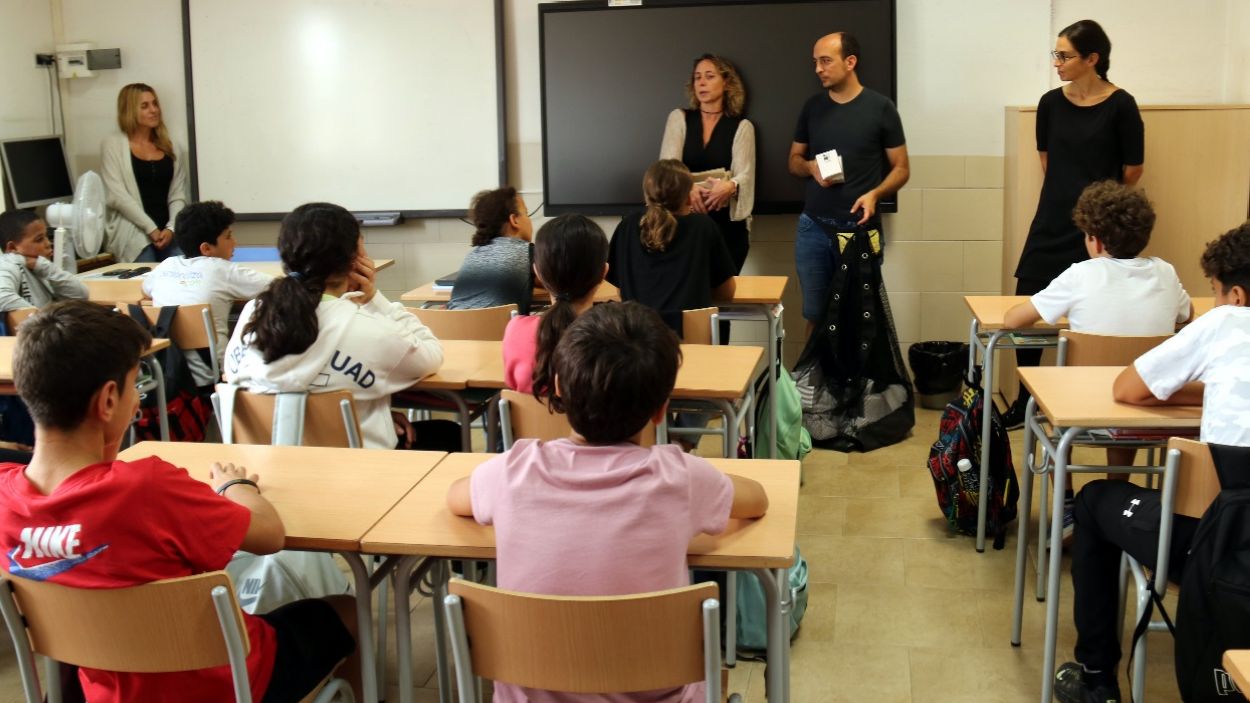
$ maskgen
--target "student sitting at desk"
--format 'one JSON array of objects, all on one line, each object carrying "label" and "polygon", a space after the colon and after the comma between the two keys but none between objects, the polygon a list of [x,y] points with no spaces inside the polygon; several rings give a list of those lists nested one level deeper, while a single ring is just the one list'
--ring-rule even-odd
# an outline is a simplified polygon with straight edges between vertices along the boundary
[{"label": "student sitting at desk", "polygon": [[308,203],[297,208],[283,219],[276,245],[287,276],[275,278],[257,298],[246,305],[226,349],[224,379],[252,391],[265,393],[348,390],[355,397],[364,448],[436,448],[455,451],[460,449],[459,431],[433,436],[418,433],[402,414],[390,412],[391,396],[437,370],[443,362],[443,349],[433,333],[402,305],[390,302],[375,288],[373,267],[365,252],[357,220],[345,208],[327,203]]},{"label": "student sitting at desk", "polygon": [[[145,277],[142,284],[143,292],[158,306],[208,304],[212,313],[219,363],[223,357],[229,337],[228,317],[232,307],[236,301],[253,299],[269,285],[273,277],[231,261],[236,245],[232,229],[235,213],[218,201],[206,201],[187,206],[177,214],[175,240],[183,255],[167,258]],[[198,386],[212,385],[220,380],[212,376],[211,366],[197,355],[187,355],[187,363]]]},{"label": "student sitting at desk", "polygon": [[[1073,220],[1084,234],[1084,243],[1089,259],[1071,265],[1044,289],[1006,312],[1003,326],[1014,329],[1028,328],[1042,320],[1053,326],[1067,316],[1071,331],[1103,335],[1140,336],[1170,336],[1179,324],[1193,317],[1193,306],[1172,265],[1156,257],[1139,256],[1149,242],[1156,217],[1152,205],[1141,190],[1110,180],[1095,182],[1083,190],[1072,213]],[[1128,466],[1134,463],[1136,449],[1107,448],[1108,466]],[[1072,497],[1068,495],[1065,510],[1065,535],[1072,531]],[[1112,478],[1127,479],[1127,474],[1110,474]]]},{"label": "student sitting at desk", "polygon": [[447,309],[471,309],[516,304],[521,314],[528,314],[533,290],[532,265],[532,247],[533,225],[523,199],[512,186],[476,194],[470,204],[470,219],[476,229],[472,239],[473,248],[466,256],[457,275]]},{"label": "student sitting at desk", "polygon": [[[1202,257],[1202,269],[1211,282],[1217,306],[1125,369],[1116,380],[1113,391],[1116,401],[1142,405],[1163,404],[1202,405],[1201,441],[1250,448],[1250,393],[1245,379],[1250,360],[1250,221],[1210,243]],[[1127,552],[1147,568],[1154,568],[1158,543],[1160,492],[1121,481],[1093,481],[1081,490],[1075,501],[1075,535],[1071,551],[1074,594],[1074,618],[1077,631],[1076,662],[1062,664],[1055,675],[1055,696],[1062,703],[1088,703],[1120,700],[1116,673],[1121,654],[1118,628],[1119,569],[1121,552]],[[1177,515],[1173,523],[1170,577],[1179,580],[1198,521]]]},{"label": "student sitting at desk", "polygon": [[0,247],[3,251],[0,261],[0,313],[30,307],[41,307],[56,300],[75,299],[86,299],[88,295],[87,287],[75,276],[52,265],[53,247],[47,235],[47,224],[31,210],[11,210],[0,214]]},{"label": "student sitting at desk", "polygon": [[[655,312],[635,303],[596,306],[579,317],[564,333],[554,353],[555,380],[544,392],[548,404],[567,415],[573,430],[569,438],[553,441],[519,440],[510,451],[488,461],[449,488],[449,510],[495,527],[499,588],[552,595],[623,595],[688,586],[687,555],[688,542],[699,533],[722,533],[729,518],[754,518],[765,514],[769,500],[758,482],[724,474],[700,458],[684,454],[674,445],[638,446],[648,421],[662,422],[681,359],[679,343]],[[496,682],[495,702],[600,701],[702,701],[702,684],[671,690],[604,696],[577,695],[525,689]]]},{"label": "student sitting at desk", "polygon": [[608,281],[619,287],[622,300],[635,300],[659,311],[667,324],[680,334],[682,310],[711,307],[713,299],[731,299],[736,287],[734,262],[716,224],[706,215],[691,212],[689,197],[693,184],[690,172],[679,160],[667,159],[652,164],[645,173],[643,185],[646,209],[623,217],[610,242]]},{"label": "student sitting at desk", "polygon": [[505,330],[502,346],[506,382],[509,388],[525,393],[544,390],[549,385],[553,373],[551,366],[552,354],[563,333],[579,315],[591,308],[595,294],[607,271],[608,240],[601,228],[586,216],[566,213],[544,224],[536,236],[534,269],[536,276],[551,296],[552,304],[542,315],[518,316],[511,320]]},{"label": "student sitting at desk", "polygon": [[[81,588],[120,588],[224,568],[237,549],[265,555],[283,547],[285,530],[275,510],[243,467],[211,465],[211,486],[191,478],[187,471],[152,457],[132,462],[117,461],[118,447],[137,410],[139,399],[135,384],[139,358],[151,341],[148,334],[129,318],[92,303],[69,301],[51,305],[22,323],[14,359],[16,385],[35,419],[39,441],[30,465],[0,464],[0,544],[11,576]],[[344,658],[352,655],[342,672],[358,692],[360,680],[353,633],[356,617],[353,597],[301,600],[260,616],[243,615],[251,647],[247,663],[254,700],[299,702]],[[78,677],[88,701],[184,701],[194,703],[234,699],[229,666],[174,673],[126,673],[81,669]]]}]

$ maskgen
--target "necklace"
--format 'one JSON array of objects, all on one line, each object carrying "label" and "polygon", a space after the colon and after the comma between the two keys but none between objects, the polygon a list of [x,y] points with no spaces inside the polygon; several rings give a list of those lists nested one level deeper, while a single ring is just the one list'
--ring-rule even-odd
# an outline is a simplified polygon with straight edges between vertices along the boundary
[{"label": "necklace", "polygon": [[707,111],[700,109],[700,112],[705,115],[719,115],[723,113],[723,110],[717,111]]}]

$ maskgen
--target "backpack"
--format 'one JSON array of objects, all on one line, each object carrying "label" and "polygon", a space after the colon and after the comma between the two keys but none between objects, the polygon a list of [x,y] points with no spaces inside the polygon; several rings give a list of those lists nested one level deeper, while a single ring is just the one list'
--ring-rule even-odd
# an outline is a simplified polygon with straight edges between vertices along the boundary
[{"label": "backpack", "polygon": [[[747,572],[735,572],[730,576],[737,579],[736,609],[737,621],[737,647],[753,657],[767,650],[767,606],[764,592],[755,575]],[[808,566],[796,545],[794,554],[795,563],[788,571],[791,592],[790,635],[792,640],[797,632],[808,605]]]},{"label": "backpack", "polygon": [[[794,379],[786,369],[782,368],[777,371],[775,386],[777,395],[776,402],[776,414],[778,422],[776,435],[777,445],[776,459],[802,460],[813,449],[810,433],[802,424],[803,416],[801,400]],[[755,436],[757,444],[766,443],[772,423],[768,411],[768,404],[764,398],[757,402],[757,415]]]},{"label": "backpack", "polygon": [[[1229,674],[1223,669],[1222,656],[1227,649],[1250,649],[1250,487],[1246,486],[1245,472],[1247,468],[1246,449],[1210,445],[1223,489],[1202,517],[1189,549],[1182,577],[1175,622],[1175,671],[1182,700],[1186,703],[1211,703],[1244,700]],[[1221,458],[1236,464],[1242,475],[1235,477]]]},{"label": "backpack", "polygon": [[[976,535],[978,515],[983,399],[979,368],[973,379],[965,379],[966,385],[959,397],[945,407],[939,426],[939,437],[930,450],[928,465],[935,487],[938,502],[951,530],[968,535]],[[1019,492],[1008,436],[998,409],[992,407],[990,461],[986,534],[993,538],[993,549],[1000,550],[1004,546],[1007,525],[1016,517]],[[963,472],[959,467],[960,461],[967,459],[971,467]]]},{"label": "backpack", "polygon": [[[160,362],[164,384],[170,441],[200,442],[205,438],[205,431],[211,412],[208,394],[197,387],[181,350],[172,344],[165,349],[152,355]],[[141,401],[139,418],[134,422],[135,434],[138,440],[160,440],[159,406],[156,391],[145,395]],[[178,306],[163,306],[156,322],[151,324],[140,306],[131,304],[128,308],[129,316],[150,333],[154,339],[168,339]],[[139,382],[147,380],[151,376],[141,375]]]}]

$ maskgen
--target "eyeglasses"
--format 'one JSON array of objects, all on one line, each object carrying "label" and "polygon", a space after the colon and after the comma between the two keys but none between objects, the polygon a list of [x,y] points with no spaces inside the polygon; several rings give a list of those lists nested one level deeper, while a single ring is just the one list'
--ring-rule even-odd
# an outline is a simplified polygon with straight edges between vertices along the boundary
[{"label": "eyeglasses", "polygon": [[1050,55],[1053,60],[1061,63],[1065,63],[1069,60],[1075,58],[1079,58],[1080,54],[1068,54],[1057,51],[1050,51]]}]

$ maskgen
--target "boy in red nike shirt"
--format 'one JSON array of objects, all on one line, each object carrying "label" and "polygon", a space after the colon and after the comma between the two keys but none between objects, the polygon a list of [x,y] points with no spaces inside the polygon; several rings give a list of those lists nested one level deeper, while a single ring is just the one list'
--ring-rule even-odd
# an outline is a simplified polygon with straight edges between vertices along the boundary
[{"label": "boy in red nike shirt", "polygon": [[[12,576],[82,588],[116,588],[222,569],[239,548],[264,555],[281,549],[286,535],[280,518],[243,467],[211,465],[211,486],[191,478],[187,471],[152,457],[124,463],[116,458],[120,442],[137,410],[139,399],[135,386],[139,357],[151,342],[149,334],[128,318],[87,301],[54,303],[25,321],[19,331],[13,363],[15,383],[35,422],[37,446],[29,466],[0,463],[0,565]],[[358,690],[359,674],[353,635],[355,604],[349,596],[298,601],[261,616],[244,615],[251,647],[247,662],[254,699],[261,701],[299,701],[344,658],[351,655],[343,671]],[[139,674],[80,669],[79,678],[88,701],[220,701],[234,698],[228,666],[187,672]],[[187,633],[190,638],[211,633]]]}]

